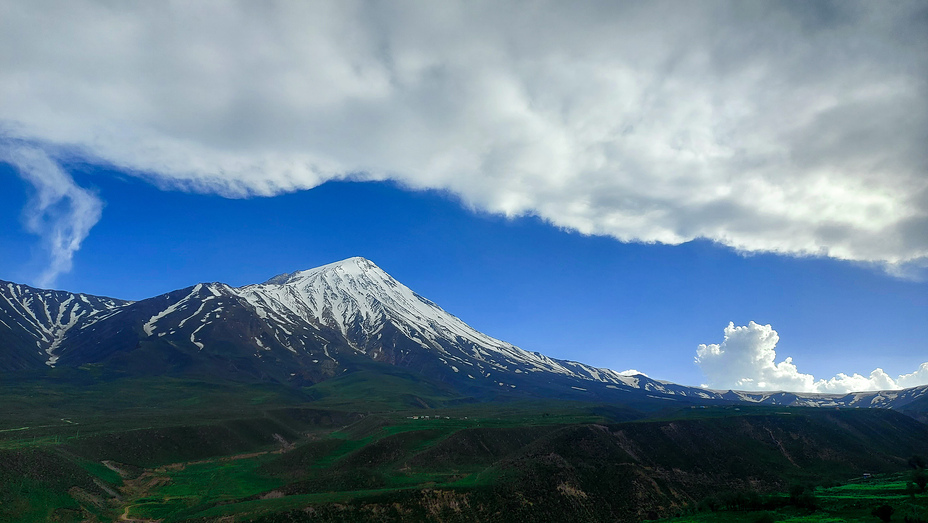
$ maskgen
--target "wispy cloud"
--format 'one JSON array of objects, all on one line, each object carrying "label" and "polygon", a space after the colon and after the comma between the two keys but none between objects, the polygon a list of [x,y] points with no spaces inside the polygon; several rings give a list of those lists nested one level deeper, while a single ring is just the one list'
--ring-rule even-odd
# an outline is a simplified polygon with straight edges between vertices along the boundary
[{"label": "wispy cloud", "polygon": [[58,276],[71,270],[74,253],[78,251],[82,242],[101,217],[102,202],[95,194],[77,185],[71,176],[44,152],[36,147],[23,145],[0,145],[0,160],[14,166],[22,178],[33,186],[34,192],[22,213],[26,230],[41,237],[49,256],[48,266],[35,280],[36,286],[49,287],[54,285]]},{"label": "wispy cloud", "polygon": [[409,187],[447,189],[477,208],[510,215],[535,214],[560,227],[632,241],[678,243],[701,236],[743,251],[827,256],[878,264],[897,275],[917,277],[928,260],[928,83],[928,17],[925,2],[596,2],[507,3],[470,1],[418,2],[114,2],[71,0],[59,2],[6,2],[0,6],[0,61],[0,123],[16,137],[75,146],[112,164],[139,171],[162,184],[229,195],[270,195],[309,188],[334,178],[395,179]]},{"label": "wispy cloud", "polygon": [[736,326],[731,322],[724,330],[724,341],[720,344],[702,344],[698,347],[695,361],[708,379],[707,387],[715,389],[758,390],[805,392],[838,393],[857,391],[898,389],[928,384],[928,362],[923,363],[912,373],[900,375],[894,378],[878,367],[867,376],[855,373],[850,375],[842,373],[828,379],[816,379],[813,375],[800,372],[790,356],[777,363],[776,346],[779,340],[777,332],[769,325],[760,325],[752,321],[746,326]]}]

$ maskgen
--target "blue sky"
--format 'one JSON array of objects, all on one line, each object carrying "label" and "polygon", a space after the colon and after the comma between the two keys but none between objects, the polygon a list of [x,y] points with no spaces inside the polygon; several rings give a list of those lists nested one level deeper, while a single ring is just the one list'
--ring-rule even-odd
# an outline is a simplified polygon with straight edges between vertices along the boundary
[{"label": "blue sky", "polygon": [[[468,210],[452,194],[436,191],[410,191],[390,182],[331,182],[311,190],[277,196],[240,199],[161,189],[125,173],[84,164],[69,166],[76,182],[98,194],[104,203],[103,216],[75,255],[73,270],[59,277],[56,288],[136,300],[205,281],[221,281],[235,285],[257,283],[279,273],[309,268],[356,255],[370,258],[402,282],[483,331],[527,349],[619,370],[634,368],[657,378],[688,384],[703,384],[705,378],[693,361],[698,343],[720,343],[727,322],[771,324],[781,335],[779,360],[791,354],[801,371],[818,376],[869,371],[880,366],[892,376],[913,371],[924,359],[923,344],[928,334],[928,285],[891,277],[878,269],[824,258],[800,258],[766,254],[744,255],[704,240],[675,246],[623,243],[607,237],[584,235],[554,227],[534,217],[510,218]],[[38,238],[22,228],[22,211],[34,189],[7,164],[0,168],[2,221],[0,273],[4,279],[31,283],[48,263]]]},{"label": "blue sky", "polygon": [[928,14],[924,2],[678,2],[618,3],[601,1],[517,3],[457,1],[434,3],[359,1],[196,4],[130,3],[81,0],[39,3],[0,2],[0,97],[0,278],[133,300],[211,279],[240,285],[354,256],[363,256],[479,329],[530,350],[621,370],[634,368],[657,378],[718,388],[781,389],[828,392],[904,387],[928,382],[928,148]]}]

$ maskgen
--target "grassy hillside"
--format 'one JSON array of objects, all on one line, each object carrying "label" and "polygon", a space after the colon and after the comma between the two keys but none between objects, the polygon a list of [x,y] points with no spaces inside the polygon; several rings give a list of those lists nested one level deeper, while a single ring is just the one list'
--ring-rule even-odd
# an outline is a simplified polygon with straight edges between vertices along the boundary
[{"label": "grassy hillside", "polygon": [[121,517],[165,521],[473,521],[632,521],[694,512],[709,497],[723,492],[774,496],[796,483],[823,485],[870,473],[899,473],[913,454],[928,455],[928,426],[892,411],[723,407],[666,411],[651,415],[612,405],[549,401],[480,402],[453,394],[439,385],[404,375],[360,372],[313,387],[294,389],[256,384],[214,383],[167,378],[85,377],[62,384],[50,380],[3,384],[0,393],[0,521],[111,521]]},{"label": "grassy hillside", "polygon": [[726,493],[706,498],[684,516],[662,519],[661,523],[725,523],[748,522],[783,522],[794,523],[815,521],[824,522],[873,522],[882,521],[878,514],[885,514],[893,521],[920,523],[928,520],[928,492],[919,491],[911,482],[912,472],[907,472],[854,478],[840,484],[812,487],[793,486],[792,492],[778,492],[767,495],[739,496]]}]

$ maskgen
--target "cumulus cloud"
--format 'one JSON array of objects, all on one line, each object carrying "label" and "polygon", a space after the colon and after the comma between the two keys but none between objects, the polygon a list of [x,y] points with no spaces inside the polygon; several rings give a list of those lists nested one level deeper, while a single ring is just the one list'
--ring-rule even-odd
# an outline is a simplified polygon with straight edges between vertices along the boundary
[{"label": "cumulus cloud", "polygon": [[48,267],[34,280],[38,287],[52,287],[58,276],[71,270],[74,253],[79,250],[81,243],[101,217],[102,203],[95,194],[77,185],[71,176],[63,170],[42,150],[30,146],[0,144],[0,161],[13,165],[23,179],[32,185],[34,192],[23,212],[24,225],[28,231],[41,237],[49,256]]},{"label": "cumulus cloud", "polygon": [[815,379],[813,375],[801,373],[790,356],[777,363],[776,346],[779,340],[777,332],[769,325],[760,325],[752,321],[746,326],[735,326],[732,321],[724,330],[724,341],[720,344],[699,344],[695,361],[710,382],[706,386],[716,389],[755,390],[832,393],[842,393],[855,391],[900,389],[928,384],[928,362],[922,364],[915,372],[898,376],[894,379],[878,367],[867,376],[855,373],[851,375],[840,373],[829,379]]},{"label": "cumulus cloud", "polygon": [[118,2],[72,0],[0,3],[0,131],[8,137],[69,146],[87,156],[131,170],[162,185],[234,196],[269,195],[310,188],[331,179],[393,179],[409,187],[451,190],[473,207],[508,215],[534,214],[562,227],[628,241],[678,243],[702,237],[742,250],[825,256],[881,264],[899,276],[920,277],[928,263],[928,54],[928,10],[923,2],[644,2],[360,2]]}]

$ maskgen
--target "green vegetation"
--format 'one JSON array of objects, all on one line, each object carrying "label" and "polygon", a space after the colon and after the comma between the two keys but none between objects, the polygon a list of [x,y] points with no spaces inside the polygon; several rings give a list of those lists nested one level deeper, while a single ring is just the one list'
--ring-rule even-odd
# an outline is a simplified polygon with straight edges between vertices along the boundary
[{"label": "green vegetation", "polygon": [[[81,380],[7,382],[0,389],[0,521],[112,521],[121,518],[172,521],[290,521],[310,517],[315,521],[375,520],[379,521],[532,520],[632,521],[686,513],[686,521],[829,521],[848,516],[877,522],[876,509],[888,504],[896,521],[924,519],[927,494],[920,489],[928,427],[900,414],[884,411],[727,407],[667,410],[647,415],[627,408],[565,401],[474,402],[400,372],[380,377],[363,371],[301,390],[270,385],[155,378],[88,377],[75,370]],[[845,481],[866,471],[883,475],[871,480]]]},{"label": "green vegetation", "polygon": [[[855,522],[900,521],[911,523],[928,521],[928,495],[913,493],[907,486],[907,473],[899,473],[853,478],[843,485],[823,487],[793,486],[789,493],[753,494],[753,503],[740,506],[718,502],[708,503],[703,500],[695,506],[686,509],[690,514],[679,517],[659,520],[668,523],[713,523],[774,521],[779,522]],[[808,503],[813,498],[815,503]]]}]

